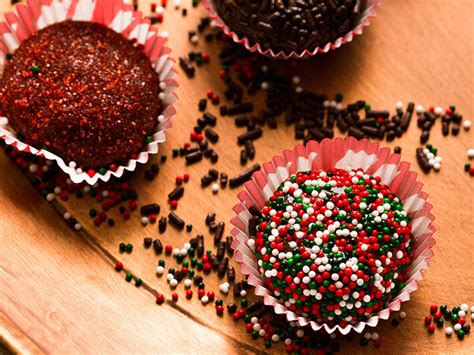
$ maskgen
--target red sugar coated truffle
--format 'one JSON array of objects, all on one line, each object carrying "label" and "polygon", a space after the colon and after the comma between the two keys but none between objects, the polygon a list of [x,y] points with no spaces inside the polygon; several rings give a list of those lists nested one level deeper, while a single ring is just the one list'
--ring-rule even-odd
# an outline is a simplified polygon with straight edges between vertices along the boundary
[{"label": "red sugar coated truffle", "polygon": [[114,163],[123,163],[145,145],[147,136],[153,134],[161,110],[159,78],[145,54],[120,34],[97,23],[74,21],[66,21],[46,27],[22,43],[7,63],[0,84],[0,110],[23,141],[37,148],[45,148],[63,158],[67,163],[73,161],[83,168],[107,167]]},{"label": "red sugar coated truffle", "polygon": [[282,183],[261,211],[260,215],[252,220],[249,229],[254,228],[255,239],[249,239],[249,246],[254,247],[262,277],[268,288],[291,311],[321,323],[344,326],[363,320],[383,309],[399,292],[404,286],[412,260],[414,239],[412,234],[410,220],[400,200],[387,186],[380,183],[380,178],[367,175],[361,170],[349,171],[338,169],[327,171],[298,172]]}]

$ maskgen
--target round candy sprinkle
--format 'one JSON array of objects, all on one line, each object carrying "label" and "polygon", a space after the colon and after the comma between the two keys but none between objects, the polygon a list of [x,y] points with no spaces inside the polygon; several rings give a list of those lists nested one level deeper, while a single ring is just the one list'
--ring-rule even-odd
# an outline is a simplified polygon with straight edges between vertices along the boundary
[{"label": "round candy sprinkle", "polygon": [[164,301],[164,295],[160,293],[159,292],[156,296],[156,303],[158,304],[162,304]]},{"label": "round candy sprinkle", "polygon": [[453,332],[453,328],[449,327],[447,327],[446,326],[445,331],[446,336],[451,336]]},{"label": "round candy sprinkle", "polygon": [[119,261],[117,262],[116,262],[115,266],[115,270],[118,271],[124,270],[123,269],[123,263]]},{"label": "round candy sprinkle", "polygon": [[413,252],[413,240],[410,221],[399,198],[392,193],[387,186],[380,184],[380,178],[367,175],[361,170],[349,171],[334,169],[327,172],[321,171],[301,172],[294,175],[280,185],[263,209],[257,223],[254,247],[262,277],[267,286],[284,304],[288,309],[299,315],[307,316],[319,322],[343,325],[365,319],[372,313],[383,309],[404,285],[407,278]]}]

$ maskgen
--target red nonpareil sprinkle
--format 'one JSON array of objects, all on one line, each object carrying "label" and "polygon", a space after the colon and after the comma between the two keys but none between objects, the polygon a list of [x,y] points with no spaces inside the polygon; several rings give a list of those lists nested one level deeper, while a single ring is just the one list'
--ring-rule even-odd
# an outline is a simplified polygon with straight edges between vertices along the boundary
[{"label": "red nonpareil sprinkle", "polygon": [[218,95],[213,95],[211,101],[214,105],[218,105],[220,103],[220,99]]},{"label": "red nonpareil sprinkle", "polygon": [[59,195],[60,199],[63,201],[67,201],[68,199],[68,195],[67,191],[61,191]]},{"label": "red nonpareil sprinkle", "polygon": [[434,333],[435,331],[435,326],[434,324],[430,324],[427,329],[428,329],[429,334],[430,333]]},{"label": "red nonpareil sprinkle", "polygon": [[207,97],[210,99],[212,99],[214,96],[213,90],[211,89],[210,88],[207,92]]},{"label": "red nonpareil sprinkle", "polygon": [[184,182],[188,182],[190,178],[190,175],[187,173],[186,172],[183,176],[183,178]]},{"label": "red nonpareil sprinkle", "polygon": [[171,199],[170,204],[171,209],[176,209],[178,206],[178,200],[172,200]]},{"label": "red nonpareil sprinkle", "polygon": [[133,200],[129,202],[129,209],[133,211],[137,209],[138,205],[139,204],[135,201]]},{"label": "red nonpareil sprinkle", "polygon": [[204,272],[210,272],[212,269],[212,264],[208,262],[206,264],[205,262],[203,268]]},{"label": "red nonpareil sprinkle", "polygon": [[207,295],[209,299],[209,301],[213,301],[215,297],[215,293],[213,291],[209,291],[208,290]]},{"label": "red nonpareil sprinkle", "polygon": [[436,305],[431,305],[430,308],[430,312],[431,314],[435,314],[438,310],[438,306]]},{"label": "red nonpareil sprinkle", "polygon": [[177,185],[181,185],[183,183],[184,179],[182,176],[177,176],[175,180]]},{"label": "red nonpareil sprinkle", "polygon": [[150,8],[151,12],[154,12],[152,13],[156,12],[157,4],[153,2],[153,3],[150,4]]},{"label": "red nonpareil sprinkle", "polygon": [[202,59],[204,63],[208,63],[210,59],[209,54],[204,52],[203,54],[202,52]]},{"label": "red nonpareil sprinkle", "polygon": [[427,326],[428,325],[431,324],[432,320],[432,317],[428,315],[428,316],[425,317],[424,322]]},{"label": "red nonpareil sprinkle", "polygon": [[118,271],[122,271],[123,269],[123,263],[119,261],[118,260],[115,264],[115,270]]},{"label": "red nonpareil sprinkle", "polygon": [[188,299],[192,298],[193,292],[193,291],[189,289],[190,290],[186,290],[186,298]]},{"label": "red nonpareil sprinkle", "polygon": [[179,297],[178,293],[174,292],[173,294],[172,292],[172,297],[173,301],[176,301],[174,302],[178,301]]},{"label": "red nonpareil sprinkle", "polygon": [[156,296],[156,303],[160,305],[163,304],[164,300],[165,300],[164,295],[160,293],[159,292]]},{"label": "red nonpareil sprinkle", "polygon": [[125,219],[129,219],[131,215],[130,211],[129,210],[125,210],[122,214],[122,217]]},{"label": "red nonpareil sprinkle", "polygon": [[205,290],[203,289],[199,289],[198,292],[198,298],[200,299],[205,296]]},{"label": "red nonpareil sprinkle", "polygon": [[442,314],[439,312],[435,312],[437,313],[434,313],[433,317],[436,321],[442,318]]},{"label": "red nonpareil sprinkle", "polygon": [[167,254],[171,254],[171,253],[173,249],[174,248],[170,245],[166,245],[165,248],[165,253]]},{"label": "red nonpareil sprinkle", "polygon": [[216,312],[218,315],[222,315],[224,312],[224,306],[220,305],[216,306]]},{"label": "red nonpareil sprinkle", "polygon": [[163,21],[164,15],[161,11],[160,13],[157,13],[156,16],[156,20],[160,23]]}]

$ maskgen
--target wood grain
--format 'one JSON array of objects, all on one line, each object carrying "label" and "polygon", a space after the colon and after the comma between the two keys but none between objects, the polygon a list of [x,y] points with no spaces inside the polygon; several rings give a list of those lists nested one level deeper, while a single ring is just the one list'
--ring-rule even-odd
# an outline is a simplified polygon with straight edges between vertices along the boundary
[{"label": "wood grain", "polygon": [[[138,215],[123,223],[116,210],[112,214],[118,222],[116,227],[94,227],[86,212],[97,203],[90,199],[71,199],[66,203],[55,202],[52,207],[42,200],[12,163],[1,153],[0,158],[0,227],[2,242],[0,257],[1,313],[0,324],[17,343],[34,352],[199,352],[228,353],[264,351],[263,343],[253,341],[241,326],[226,315],[219,320],[212,305],[202,307],[196,299],[184,302],[184,289],[177,288],[181,298],[174,308],[170,302],[160,307],[154,304],[152,294],[155,290],[171,295],[165,280],[156,277],[154,271],[158,259],[151,251],[140,248],[144,237],[157,235],[156,226],[141,227]],[[304,86],[329,95],[342,92],[348,101],[363,98],[369,100],[375,109],[393,107],[397,100],[414,101],[425,106],[455,104],[467,118],[474,114],[474,42],[472,38],[473,3],[469,0],[395,0],[384,2],[375,21],[363,36],[337,51],[300,64],[296,69],[280,62],[280,69],[290,75],[301,75]],[[441,137],[440,126],[433,128],[431,141],[444,159],[442,172],[421,177],[433,205],[438,231],[434,257],[418,291],[413,294],[412,300],[403,306],[409,317],[396,329],[384,321],[379,328],[383,342],[380,352],[428,353],[473,353],[474,349],[472,335],[462,342],[447,338],[439,331],[430,337],[421,323],[431,303],[474,304],[473,237],[474,211],[470,203],[474,195],[472,178],[463,172],[467,149],[473,146],[473,132],[461,132],[458,137]],[[162,167],[159,178],[150,183],[143,179],[143,167],[139,168],[132,181],[140,196],[140,203],[159,202],[167,215],[166,195],[173,188],[175,176],[188,172],[191,178],[177,213],[194,226],[193,234],[203,233],[209,246],[212,239],[204,225],[204,216],[210,209],[218,212],[218,220],[229,222],[236,199],[237,190],[223,190],[216,195],[199,187],[199,179],[211,165],[207,162],[187,168],[182,160],[169,159]],[[211,53],[211,63],[198,70],[196,78],[190,81],[180,72],[178,112],[162,152],[167,154],[187,140],[198,113],[197,102],[209,88],[222,93],[223,85],[217,75],[219,64],[215,55],[221,46],[217,43],[207,45],[202,41],[197,48]],[[205,11],[191,8],[185,21],[170,5],[161,28],[170,31],[170,42],[175,58],[195,48],[187,41],[187,31],[194,28]],[[220,155],[216,168],[231,175],[241,172],[235,140],[239,133],[230,118],[220,118],[216,129],[222,136],[216,148]],[[262,163],[294,144],[292,129],[266,130],[263,138],[256,142],[257,154],[255,161]],[[406,136],[388,146],[401,145],[403,157],[418,171],[414,155],[420,131],[413,124]],[[136,289],[122,280],[123,276],[114,271],[111,264],[115,258],[123,261],[126,267],[145,281],[147,288]],[[69,230],[58,214],[69,210],[84,225],[84,232],[76,234]],[[161,240],[180,247],[188,238],[170,228]],[[118,244],[123,241],[135,244],[134,252],[130,255],[118,253]],[[375,348],[360,348],[355,341],[350,343],[343,342],[343,350],[361,352]],[[219,280],[211,276],[206,281],[206,288],[217,291]],[[0,8],[7,9],[6,1],[0,0]],[[256,103],[262,105],[262,97],[256,97]],[[271,349],[280,352],[284,349],[279,346]]]}]

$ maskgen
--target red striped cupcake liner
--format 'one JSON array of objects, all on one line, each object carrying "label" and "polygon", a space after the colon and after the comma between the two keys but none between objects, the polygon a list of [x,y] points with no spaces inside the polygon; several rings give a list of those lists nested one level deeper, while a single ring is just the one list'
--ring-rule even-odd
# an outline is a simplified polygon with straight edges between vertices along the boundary
[{"label": "red striped cupcake liner", "polygon": [[210,17],[220,29],[235,42],[241,44],[248,50],[253,53],[259,53],[267,57],[274,59],[288,60],[291,59],[307,59],[316,55],[319,53],[326,53],[339,48],[344,44],[349,43],[357,36],[362,35],[363,32],[370,24],[371,19],[376,16],[377,9],[380,5],[382,0],[367,0],[364,11],[363,11],[357,24],[351,31],[333,41],[329,42],[323,46],[319,46],[312,50],[306,49],[300,52],[293,51],[289,53],[285,53],[285,51],[277,51],[270,48],[264,49],[257,43],[252,44],[247,37],[241,37],[230,29],[220,17],[212,5],[210,0],[204,0],[203,3],[207,9]]},{"label": "red striped cupcake liner", "polygon": [[125,164],[101,174],[97,172],[93,176],[89,176],[87,172],[70,165],[59,156],[43,149],[39,149],[25,143],[18,139],[13,129],[8,126],[8,117],[0,117],[0,136],[5,142],[23,152],[27,152],[56,162],[63,171],[68,174],[74,183],[86,182],[92,185],[100,180],[107,181],[112,177],[120,177],[127,171],[135,171],[137,164],[145,164],[153,154],[157,154],[159,150],[159,144],[166,141],[166,132],[171,126],[171,119],[176,112],[173,106],[177,99],[175,91],[178,86],[176,79],[175,61],[170,57],[171,50],[165,46],[166,39],[160,36],[157,28],[151,26],[150,20],[146,18],[140,11],[135,11],[132,5],[126,4],[121,0],[27,0],[26,2],[17,4],[12,11],[5,13],[0,21],[0,76],[6,66],[6,55],[15,51],[20,45],[24,41],[40,30],[52,24],[68,20],[97,22],[104,25],[123,35],[127,39],[133,40],[144,46],[144,52],[149,59],[158,75],[164,95],[162,100],[163,110],[158,119],[158,124],[150,142],[144,146],[142,150],[135,159],[129,159]]},{"label": "red striped cupcake liner", "polygon": [[[239,203],[234,206],[235,217],[231,221],[233,228],[231,233],[234,238],[232,246],[235,250],[235,259],[240,265],[240,272],[248,278],[248,283],[255,287],[256,295],[261,296],[265,304],[273,307],[276,314],[285,314],[288,321],[295,321],[299,327],[309,326],[316,331],[323,329],[328,333],[339,332],[345,335],[352,331],[361,333],[366,326],[375,327],[380,319],[387,320],[391,312],[400,310],[401,304],[409,300],[411,293],[418,289],[418,284],[423,278],[423,273],[428,267],[428,261],[433,255],[432,249],[435,244],[433,222],[435,217],[431,213],[432,205],[427,202],[428,194],[422,190],[423,184],[418,181],[418,174],[410,169],[410,163],[401,161],[400,154],[392,154],[390,148],[381,148],[378,143],[372,143],[365,139],[359,141],[351,137],[347,139],[338,138],[333,140],[325,139],[320,143],[311,140],[306,146],[298,145],[292,150],[285,150],[282,155],[278,155],[262,166],[262,170],[253,174],[252,180],[244,184],[244,190],[238,194]],[[364,322],[360,321],[344,327],[318,323],[291,311],[267,288],[261,277],[253,248],[248,246],[248,226],[251,215],[248,208],[255,206],[259,209],[263,208],[266,202],[286,179],[299,171],[320,170],[328,170],[333,168],[348,169],[362,168],[367,174],[381,177],[381,184],[386,184],[403,201],[405,209],[412,220],[412,232],[415,238],[413,262],[405,286],[395,298],[381,311],[372,315]]]}]

